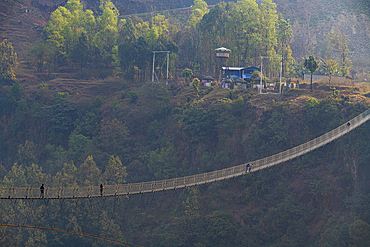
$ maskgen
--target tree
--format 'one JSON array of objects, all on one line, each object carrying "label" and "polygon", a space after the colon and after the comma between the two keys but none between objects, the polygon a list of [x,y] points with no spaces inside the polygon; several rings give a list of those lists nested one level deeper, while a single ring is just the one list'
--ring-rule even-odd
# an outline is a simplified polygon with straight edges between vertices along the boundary
[{"label": "tree", "polygon": [[78,40],[78,42],[76,45],[76,47],[72,55],[73,60],[78,63],[80,64],[80,68],[82,69],[84,64],[86,63],[89,55],[89,49],[88,45],[87,36],[84,34],[86,33],[82,33]]},{"label": "tree", "polygon": [[101,172],[94,161],[92,156],[88,156],[84,162],[80,167],[79,170],[78,174],[78,178],[80,186],[88,186],[95,185],[95,186],[101,183]]},{"label": "tree", "polygon": [[203,17],[205,14],[209,12],[207,3],[203,0],[194,0],[194,2],[191,8],[192,9],[192,13],[189,17],[188,22],[189,26],[195,30],[197,25]]},{"label": "tree", "polygon": [[[232,6],[232,10],[230,12],[229,17],[225,26],[221,27],[223,29],[227,29],[225,35],[229,37],[236,37],[231,40],[228,46],[232,48],[235,53],[237,61],[237,65],[243,62],[249,64],[253,64],[255,60],[256,50],[259,54],[262,48],[261,43],[261,32],[263,32],[263,29],[258,27],[260,21],[263,21],[263,19],[259,17],[262,13],[257,3],[253,0],[242,0],[238,1],[238,5]],[[266,35],[267,38],[270,35]]]},{"label": "tree", "polygon": [[357,220],[352,224],[351,225],[349,231],[351,237],[353,238],[355,246],[358,247],[362,247],[369,246],[370,242],[370,227],[368,223],[362,220]]},{"label": "tree", "polygon": [[184,210],[183,225],[183,232],[185,238],[188,242],[190,246],[200,246],[195,243],[198,242],[201,237],[202,233],[202,225],[198,223],[205,219],[202,217],[201,206],[200,200],[201,198],[198,187],[192,187],[184,191],[184,195],[185,197],[182,204]]},{"label": "tree", "polygon": [[[74,60],[82,65],[86,59],[87,53],[86,49],[95,32],[95,18],[91,10],[83,11],[83,6],[79,0],[68,0],[68,1],[65,7],[59,6],[51,15],[48,24],[45,28],[45,31],[48,37],[48,42],[55,52],[54,57],[54,63],[69,61],[65,59],[70,59]],[[75,54],[77,51],[83,54]],[[82,56],[76,60],[76,56],[81,56]],[[83,33],[86,37],[81,38]]]},{"label": "tree", "polygon": [[319,61],[317,61],[313,55],[310,55],[308,59],[305,59],[305,61],[304,65],[311,73],[311,92],[313,91],[312,78],[313,75],[316,70],[319,66]]},{"label": "tree", "polygon": [[82,161],[86,158],[88,149],[91,147],[91,140],[87,137],[81,134],[71,134],[69,138],[68,144],[69,148],[68,153],[69,158],[74,161]]},{"label": "tree", "polygon": [[141,76],[139,75],[139,80],[141,80],[145,79],[145,70],[148,65],[152,54],[149,48],[149,45],[145,37],[139,37],[137,41],[134,43],[131,51],[131,55],[134,59],[134,65],[138,67],[139,71],[140,74],[141,71]]},{"label": "tree", "polygon": [[[113,58],[113,54],[117,55],[118,49],[113,49],[116,44],[117,39],[118,35],[118,20],[119,12],[113,3],[109,0],[101,0],[99,8],[103,11],[102,15],[97,19],[98,25],[98,31],[94,38],[93,43],[98,52],[104,66],[107,67],[112,64]],[[118,59],[118,57],[115,58]]]},{"label": "tree", "polygon": [[[275,45],[276,47],[277,42],[276,27],[276,23],[278,19],[276,8],[276,4],[269,0],[263,0],[259,7],[261,12],[260,19],[260,26],[259,26],[261,34],[261,41],[260,45],[262,48],[261,54],[265,54],[268,56],[276,56]],[[272,60],[270,58],[266,67],[266,68],[272,71],[277,71],[277,67],[281,64],[276,59]],[[271,71],[270,74],[269,72],[270,76],[273,76]]]},{"label": "tree", "polygon": [[125,159],[130,156],[131,151],[130,140],[130,135],[127,127],[120,121],[116,119],[114,119],[111,121],[102,120],[101,129],[98,140],[98,145],[102,151],[107,153],[109,156],[114,155],[120,155],[121,158]]},{"label": "tree", "polygon": [[74,128],[74,123],[77,117],[76,108],[69,100],[70,96],[68,92],[62,93],[58,92],[55,99],[56,103],[52,108],[52,114],[49,120],[49,125],[51,129],[54,136],[52,139],[57,143],[63,143],[67,139],[71,132]]},{"label": "tree", "polygon": [[[132,51],[133,47],[133,45],[137,40],[137,31],[132,20],[130,18],[126,18],[128,19],[121,20],[119,24],[118,41],[119,41],[118,46],[118,54],[121,62],[121,66],[126,70],[133,62],[135,58],[135,57]],[[133,76],[135,74],[133,73],[129,73]]]},{"label": "tree", "polygon": [[185,81],[188,82],[188,78],[193,75],[193,73],[191,69],[187,68],[185,69],[181,72],[181,76],[184,77],[185,77]]},{"label": "tree", "polygon": [[329,38],[331,43],[331,47],[336,51],[339,53],[339,69],[343,77],[349,74],[349,70],[352,66],[352,62],[349,58],[349,54],[353,53],[348,49],[348,45],[349,41],[348,36],[343,34],[342,33],[339,29],[335,30],[332,30],[329,34]]},{"label": "tree", "polygon": [[237,228],[235,225],[233,216],[229,213],[221,211],[215,211],[206,217],[207,227],[207,235],[210,242],[210,245],[215,246],[231,246],[235,244],[235,236],[237,232]]},{"label": "tree", "polygon": [[200,80],[198,78],[194,78],[193,82],[192,83],[193,88],[196,93],[197,98],[199,98],[199,92]]},{"label": "tree", "polygon": [[279,14],[278,27],[278,43],[280,51],[281,54],[283,58],[282,61],[283,64],[282,69],[282,77],[284,77],[286,70],[288,58],[291,58],[291,55],[292,51],[291,51],[289,43],[290,43],[290,38],[292,37],[293,33],[293,32],[289,23],[289,19],[287,20],[284,19],[281,13]]},{"label": "tree", "polygon": [[19,145],[17,159],[19,165],[28,166],[29,166],[34,163],[37,163],[38,161],[36,153],[36,145],[31,141],[26,140],[25,144]]},{"label": "tree", "polygon": [[16,80],[15,79],[14,69],[16,68],[17,64],[17,55],[14,51],[11,43],[6,39],[0,43],[0,82],[2,82],[6,83],[12,81]]},{"label": "tree", "polygon": [[106,170],[103,175],[108,184],[112,185],[113,184],[122,184],[126,182],[126,180],[125,180],[127,176],[126,167],[122,165],[121,161],[118,156],[115,157],[112,155],[109,160],[107,167],[106,165]]},{"label": "tree", "polygon": [[329,76],[329,87],[331,82],[332,76],[333,75],[337,72],[337,63],[333,60],[328,60],[324,62],[325,70],[326,74],[330,75]]},{"label": "tree", "polygon": [[149,155],[149,159],[148,167],[149,171],[153,174],[153,176],[156,180],[163,179],[168,179],[172,177],[176,177],[178,173],[178,169],[173,164],[177,164],[179,160],[177,156],[176,155],[176,150],[174,146],[171,142],[168,141],[166,146],[159,148],[154,151],[149,152],[148,157]]},{"label": "tree", "polygon": [[79,177],[78,171],[77,167],[73,164],[69,164],[65,163],[62,169],[56,173],[56,174],[53,178],[53,185],[56,187],[76,187],[78,186],[77,181]]}]

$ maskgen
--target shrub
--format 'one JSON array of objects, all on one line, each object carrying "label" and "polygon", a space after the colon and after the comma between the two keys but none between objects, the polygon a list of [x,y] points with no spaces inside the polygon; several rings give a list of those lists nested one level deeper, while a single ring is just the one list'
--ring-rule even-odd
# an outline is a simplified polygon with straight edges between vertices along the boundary
[{"label": "shrub", "polygon": [[138,95],[136,91],[132,89],[127,93],[127,96],[130,100],[131,103],[135,103],[137,101],[138,97]]}]

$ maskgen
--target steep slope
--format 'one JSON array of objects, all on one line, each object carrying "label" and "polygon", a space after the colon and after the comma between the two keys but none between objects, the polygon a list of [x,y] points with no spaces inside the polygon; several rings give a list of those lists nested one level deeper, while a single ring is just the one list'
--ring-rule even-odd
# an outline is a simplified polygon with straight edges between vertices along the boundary
[{"label": "steep slope", "polygon": [[42,37],[43,27],[45,25],[49,15],[50,15],[50,9],[45,9],[38,6],[37,7],[33,6],[34,1],[28,0],[7,0],[0,2],[0,34],[1,40],[8,39],[12,43],[15,50],[20,58],[23,59],[26,54],[25,47],[29,44]]}]

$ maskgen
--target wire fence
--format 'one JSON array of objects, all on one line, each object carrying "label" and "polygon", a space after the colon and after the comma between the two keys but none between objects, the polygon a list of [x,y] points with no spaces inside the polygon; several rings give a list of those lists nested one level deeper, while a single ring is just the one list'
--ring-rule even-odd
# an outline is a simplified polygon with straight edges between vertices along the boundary
[{"label": "wire fence", "polygon": [[[277,154],[261,159],[225,169],[189,176],[177,178],[155,181],[114,185],[107,185],[101,190],[99,186],[74,187],[62,188],[45,188],[44,193],[38,188],[0,188],[0,199],[66,199],[89,198],[136,195],[134,194],[153,193],[163,191],[172,190],[201,185],[228,179],[244,175],[250,172],[255,172],[298,157],[320,147],[346,134],[366,122],[370,117],[370,108],[351,120],[333,130],[310,141]],[[249,163],[250,170],[246,170]]]}]

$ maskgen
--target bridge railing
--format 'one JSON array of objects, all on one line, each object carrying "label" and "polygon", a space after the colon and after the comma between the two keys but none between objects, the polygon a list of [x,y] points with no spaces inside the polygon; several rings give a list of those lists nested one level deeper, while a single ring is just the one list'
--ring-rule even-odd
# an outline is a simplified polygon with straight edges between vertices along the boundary
[{"label": "bridge railing", "polygon": [[[101,193],[99,186],[72,187],[64,188],[45,188],[44,194],[37,188],[0,188],[0,199],[39,199],[46,198],[50,199],[71,198],[88,198],[104,196],[120,196],[147,193],[184,188],[185,187],[195,186],[218,181],[240,176],[247,173],[246,166],[247,163],[236,166],[206,173],[183,177],[149,182],[135,183],[116,185],[106,185]],[[370,118],[370,108],[364,112],[351,120],[331,131],[303,144],[297,146],[283,152],[254,161],[250,162],[252,172],[267,168],[294,158],[309,152],[330,142],[336,139],[362,124]]]}]

